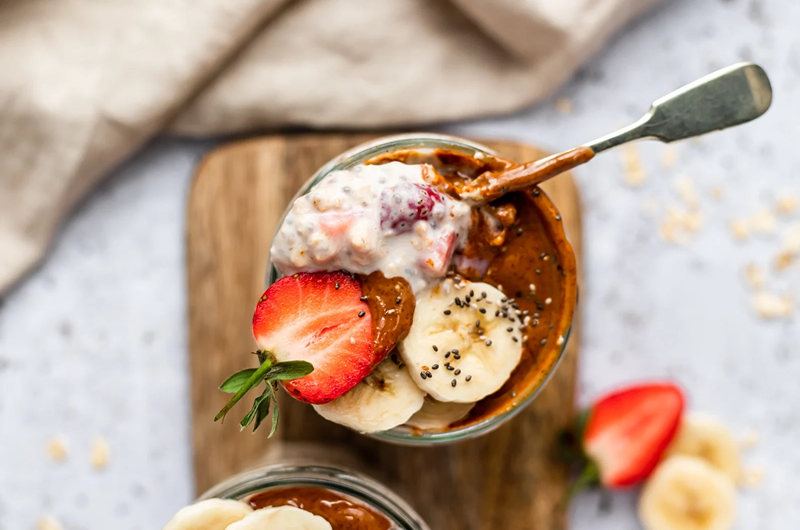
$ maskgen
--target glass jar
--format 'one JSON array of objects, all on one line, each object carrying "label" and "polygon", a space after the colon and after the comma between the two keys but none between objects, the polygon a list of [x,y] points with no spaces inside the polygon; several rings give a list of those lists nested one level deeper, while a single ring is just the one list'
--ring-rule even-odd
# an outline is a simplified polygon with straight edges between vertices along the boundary
[{"label": "glass jar", "polygon": [[315,465],[274,464],[236,475],[205,492],[198,500],[204,500],[212,498],[231,499],[246,502],[255,495],[272,489],[292,487],[314,487],[326,489],[367,506],[373,511],[383,516],[392,523],[392,530],[431,530],[409,505],[398,496],[377,481],[355,472],[341,468]]},{"label": "glass jar", "polygon": [[[577,301],[577,287],[573,278],[564,292],[564,308],[559,318],[559,327],[556,331],[556,336],[560,336],[560,342],[549,346],[542,363],[538,366],[535,381],[515,396],[509,407],[477,423],[442,431],[424,431],[401,426],[382,432],[365,434],[372,438],[403,445],[427,445],[453,442],[473,438],[494,430],[520,412],[535,399],[555,372],[567,345]],[[458,137],[428,133],[414,133],[383,137],[364,143],[337,156],[317,171],[301,188],[289,204],[277,226],[282,226],[283,220],[296,198],[306,194],[332,171],[346,170],[370,160],[395,151],[413,149],[428,150],[443,149],[472,157],[477,153],[490,156],[500,156],[495,151],[478,143]],[[548,212],[542,218],[551,232],[566,241],[562,224],[557,209],[544,192],[536,193],[539,208]],[[572,262],[574,275],[575,258],[570,244],[559,247],[559,262]],[[270,260],[267,265],[267,287],[282,277]]]}]

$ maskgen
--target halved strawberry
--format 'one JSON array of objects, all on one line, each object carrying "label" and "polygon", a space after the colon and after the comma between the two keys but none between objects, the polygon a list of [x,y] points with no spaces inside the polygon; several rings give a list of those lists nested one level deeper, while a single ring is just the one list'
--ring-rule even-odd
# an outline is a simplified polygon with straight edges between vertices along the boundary
[{"label": "halved strawberry", "polygon": [[685,403],[683,392],[679,387],[671,383],[650,383],[630,387],[613,392],[598,400],[590,410],[583,432],[582,442],[584,451],[596,467],[600,482],[608,488],[619,488],[636,484],[647,477],[657,465],[664,451],[676,433]]},{"label": "halved strawberry", "polygon": [[276,282],[264,293],[256,307],[253,319],[253,334],[260,347],[269,352],[279,361],[306,361],[312,364],[314,369],[310,375],[283,383],[289,394],[299,400],[314,404],[326,403],[344,394],[369,374],[379,361],[373,358],[373,334],[370,310],[367,303],[360,299],[363,295],[360,283],[351,276],[342,272],[301,273],[285,277]]}]

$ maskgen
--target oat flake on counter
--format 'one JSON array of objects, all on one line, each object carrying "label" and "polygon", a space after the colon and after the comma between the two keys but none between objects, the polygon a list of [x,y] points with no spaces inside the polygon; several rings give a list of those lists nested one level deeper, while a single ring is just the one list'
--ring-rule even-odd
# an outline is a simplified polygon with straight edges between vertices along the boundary
[{"label": "oat flake on counter", "polygon": [[748,264],[745,269],[745,277],[749,285],[754,289],[760,289],[764,284],[765,279],[763,271],[758,265],[754,264]]},{"label": "oat flake on counter", "polygon": [[97,438],[92,442],[91,455],[91,463],[92,467],[99,470],[107,467],[109,459],[110,449],[106,440],[102,438]]},{"label": "oat flake on counter", "polygon": [[48,516],[39,520],[37,526],[37,530],[63,530],[63,526],[53,517]]},{"label": "oat flake on counter", "polygon": [[776,202],[776,210],[779,215],[787,216],[793,214],[797,209],[800,202],[796,196],[790,195],[782,195]]},{"label": "oat flake on counter", "polygon": [[46,447],[48,454],[53,461],[62,461],[66,459],[68,455],[68,447],[66,438],[60,435],[49,440]]},{"label": "oat flake on counter", "polygon": [[630,186],[637,187],[643,184],[646,179],[646,175],[638,149],[632,144],[621,146],[621,154],[624,172],[623,177],[624,182]]},{"label": "oat flake on counter", "polygon": [[787,293],[781,296],[765,292],[759,292],[754,295],[753,302],[754,307],[759,316],[764,319],[772,319],[785,318],[791,316],[794,311],[793,296]]}]

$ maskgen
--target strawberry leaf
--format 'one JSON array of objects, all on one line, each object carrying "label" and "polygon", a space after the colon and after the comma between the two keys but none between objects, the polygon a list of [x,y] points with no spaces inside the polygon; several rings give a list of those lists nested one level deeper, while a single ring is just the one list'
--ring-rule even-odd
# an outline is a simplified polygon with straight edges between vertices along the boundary
[{"label": "strawberry leaf", "polygon": [[[252,423],[254,433],[268,416],[272,413],[272,424],[270,437],[276,432],[279,416],[278,402],[275,393],[275,387],[278,381],[284,381],[296,379],[310,374],[314,369],[312,365],[305,361],[291,361],[275,363],[274,357],[268,352],[258,350],[257,354],[261,363],[260,368],[244,370],[235,374],[227,379],[219,388],[224,391],[235,394],[215,417],[215,421],[223,419],[231,409],[250,389],[264,381],[266,385],[266,389],[254,401],[250,410],[239,423],[242,430]],[[274,403],[270,412],[270,403]]]},{"label": "strawberry leaf", "polygon": [[275,395],[273,386],[270,384],[268,384],[268,390],[269,390],[275,405],[272,410],[272,426],[268,437],[272,437],[276,431],[278,425],[279,415],[279,409],[277,399]]},{"label": "strawberry leaf", "polygon": [[248,413],[240,422],[240,426],[242,430],[248,426],[256,417],[262,404],[266,400],[268,403],[269,398],[267,395],[266,399],[263,393],[262,395],[256,398],[251,409]]},{"label": "strawberry leaf", "polygon": [[240,425],[242,429],[246,428],[255,418],[255,422],[253,432],[257,429],[263,419],[267,417],[269,413],[269,407],[272,396],[268,390],[265,390],[260,396],[255,399],[251,411],[241,420]]},{"label": "strawberry leaf", "polygon": [[227,393],[237,393],[241,388],[256,371],[256,369],[247,369],[236,373],[223,382],[219,389]]},{"label": "strawberry leaf", "polygon": [[256,370],[239,389],[223,408],[215,417],[214,422],[224,418],[233,406],[240,401],[244,394],[261,381],[272,365],[272,361],[268,359]]},{"label": "strawberry leaf", "polygon": [[274,364],[267,374],[265,379],[274,381],[285,380],[294,380],[308,375],[313,372],[313,366],[309,363],[305,361],[286,361]]}]

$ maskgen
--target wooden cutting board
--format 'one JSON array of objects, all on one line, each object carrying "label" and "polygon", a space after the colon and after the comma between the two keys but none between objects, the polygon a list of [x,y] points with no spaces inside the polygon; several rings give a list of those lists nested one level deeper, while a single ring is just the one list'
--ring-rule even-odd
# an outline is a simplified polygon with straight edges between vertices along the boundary
[{"label": "wooden cutting board", "polygon": [[[381,479],[407,499],[434,530],[499,529],[565,529],[566,517],[559,505],[566,488],[567,473],[556,457],[555,436],[571,419],[575,389],[579,334],[573,330],[564,360],[552,380],[533,404],[501,428],[476,440],[440,447],[401,447],[375,441],[323,420],[308,406],[287,398],[282,401],[280,432],[268,440],[268,427],[254,434],[239,431],[237,420],[214,424],[213,417],[228,398],[216,388],[229,375],[253,364],[248,353],[255,348],[251,333],[252,310],[265,288],[265,267],[270,242],[282,212],[299,187],[327,160],[373,136],[332,134],[328,135],[271,136],[233,143],[212,151],[198,167],[189,198],[187,251],[192,405],[195,480],[197,494],[231,475],[256,465],[271,445],[319,441],[330,447],[341,447],[358,457],[370,474]],[[562,213],[566,231],[579,256],[581,249],[580,206],[573,179],[565,174],[543,186]],[[515,142],[483,142],[511,160],[526,161],[544,156],[542,150]]]}]

